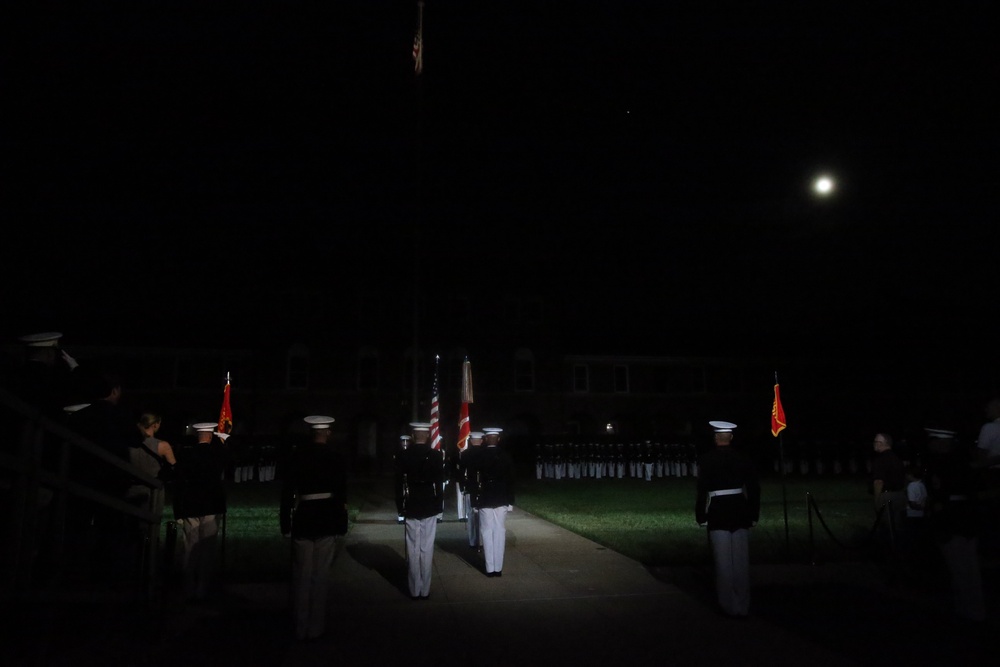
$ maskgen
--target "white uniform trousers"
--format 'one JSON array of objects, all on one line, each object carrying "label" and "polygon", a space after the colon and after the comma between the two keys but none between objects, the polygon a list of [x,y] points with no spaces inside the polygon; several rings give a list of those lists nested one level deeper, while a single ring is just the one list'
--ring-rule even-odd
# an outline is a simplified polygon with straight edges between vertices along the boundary
[{"label": "white uniform trousers", "polygon": [[456,499],[456,505],[457,519],[462,520],[468,518],[468,509],[467,498],[468,494],[463,493],[459,484],[455,483]]},{"label": "white uniform trousers", "polygon": [[330,568],[335,554],[335,536],[329,536],[316,539],[293,539],[292,567],[292,587],[295,630],[298,639],[315,639],[324,634]]},{"label": "white uniform trousers", "polygon": [[495,508],[479,508],[479,514],[486,573],[499,572],[503,569],[505,550],[506,531],[505,524],[508,511],[507,505]]},{"label": "white uniform trousers", "polygon": [[710,530],[709,536],[714,558],[716,590],[718,601],[724,613],[734,616],[744,616],[748,615],[750,597],[749,556],[749,529],[741,529],[736,531],[720,530]]},{"label": "white uniform trousers", "polygon": [[176,522],[180,527],[184,542],[182,556],[183,586],[185,596],[189,598],[205,599],[209,594],[218,564],[219,556],[218,536],[222,515],[209,515],[200,517],[181,518]]},{"label": "white uniform trousers", "polygon": [[410,518],[405,518],[405,541],[408,570],[408,584],[410,595],[414,597],[425,597],[429,595],[433,565],[433,556],[437,525],[437,516],[422,519]]}]

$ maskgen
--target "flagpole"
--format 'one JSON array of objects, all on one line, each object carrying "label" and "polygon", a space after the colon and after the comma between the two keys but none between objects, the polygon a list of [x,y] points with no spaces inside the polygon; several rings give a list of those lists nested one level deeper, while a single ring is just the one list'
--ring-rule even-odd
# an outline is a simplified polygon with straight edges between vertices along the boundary
[{"label": "flagpole", "polygon": [[414,68],[414,85],[416,117],[415,165],[415,198],[416,202],[413,227],[413,342],[411,404],[411,421],[419,421],[419,315],[420,239],[422,208],[421,204],[422,142],[423,113],[421,87],[421,75],[423,67],[423,39],[422,34],[424,2],[417,2],[418,16],[413,48]]}]

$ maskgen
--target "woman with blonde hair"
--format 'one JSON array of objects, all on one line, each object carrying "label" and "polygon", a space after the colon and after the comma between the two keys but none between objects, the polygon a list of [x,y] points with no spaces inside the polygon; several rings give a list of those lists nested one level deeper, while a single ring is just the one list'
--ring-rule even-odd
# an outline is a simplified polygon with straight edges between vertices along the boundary
[{"label": "woman with blonde hair", "polygon": [[[145,436],[142,446],[129,448],[129,460],[132,465],[150,476],[156,478],[161,476],[164,466],[173,467],[177,461],[172,447],[169,442],[155,437],[162,424],[162,418],[158,413],[145,412],[140,415],[137,424],[138,429]],[[130,487],[126,495],[127,500],[140,505],[149,500],[151,488],[143,484],[135,484]],[[162,509],[162,504],[153,510]]]}]

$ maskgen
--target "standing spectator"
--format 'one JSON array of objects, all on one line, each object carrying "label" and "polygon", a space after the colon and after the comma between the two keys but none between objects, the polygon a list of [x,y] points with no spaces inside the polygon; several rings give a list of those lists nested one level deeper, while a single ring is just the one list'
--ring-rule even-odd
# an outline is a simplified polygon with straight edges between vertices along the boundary
[{"label": "standing spectator", "polygon": [[990,399],[985,408],[987,420],[980,429],[976,443],[978,460],[989,465],[995,469],[1000,469],[1000,397]]},{"label": "standing spectator", "polygon": [[415,600],[429,600],[433,562],[433,555],[437,526],[437,516],[443,512],[444,470],[441,451],[429,446],[430,423],[415,422],[410,424],[413,442],[399,455],[395,472],[395,492],[398,514],[405,518],[405,541],[408,570],[408,587],[411,598]]},{"label": "standing spectator", "polygon": [[[137,426],[144,439],[140,446],[129,448],[129,462],[136,468],[155,478],[168,479],[177,462],[172,445],[156,436],[162,425],[162,418],[158,413],[143,412],[138,419]],[[140,484],[129,486],[126,497],[130,502],[145,507],[150,497],[150,487]],[[162,505],[151,508],[159,513],[163,510]]]},{"label": "standing spectator", "polygon": [[177,475],[173,503],[174,516],[183,539],[182,565],[184,594],[188,600],[206,600],[213,591],[220,554],[219,535],[226,510],[226,497],[223,478],[226,467],[226,455],[222,441],[215,437],[216,422],[202,422],[191,425],[196,433],[196,441],[184,443],[177,453]]},{"label": "standing spectator", "polygon": [[505,523],[507,514],[513,510],[514,496],[514,466],[509,454],[498,447],[502,428],[483,428],[484,444],[481,454],[474,459],[471,469],[474,475],[474,488],[473,505],[478,511],[480,525],[482,546],[485,563],[485,572],[488,577],[501,577],[504,561],[506,533]]},{"label": "standing spectator", "polygon": [[474,484],[474,474],[473,469],[475,460],[482,452],[482,444],[484,437],[484,433],[480,431],[470,432],[469,445],[461,454],[459,479],[463,491],[465,504],[468,510],[467,534],[469,549],[482,552],[482,537],[480,527],[480,516],[478,510],[473,506],[472,495]]},{"label": "standing spectator", "polygon": [[976,444],[976,467],[983,513],[984,525],[982,549],[985,555],[992,560],[1000,556],[1000,397],[995,397],[988,402],[985,409],[987,421],[980,429]]},{"label": "standing spectator", "polygon": [[292,595],[296,638],[300,640],[317,640],[324,634],[329,570],[334,558],[336,544],[335,537],[347,533],[346,466],[342,456],[330,443],[332,417],[316,415],[304,418],[312,430],[312,441],[293,451],[288,473],[283,486],[280,509],[280,527],[283,535],[292,539]]},{"label": "standing spectator", "polygon": [[760,490],[758,474],[750,458],[731,447],[737,425],[726,421],[709,421],[715,432],[715,447],[704,454],[699,462],[695,515],[699,525],[707,528],[714,559],[716,594],[722,611],[726,616],[742,618],[748,616],[750,597],[749,559],[749,529],[758,523],[760,507]]},{"label": "standing spectator", "polygon": [[958,446],[954,430],[927,429],[928,438],[928,491],[930,500],[929,519],[930,532],[944,559],[951,592],[954,613],[963,622],[983,622],[986,617],[985,596],[978,547],[978,537],[981,527],[981,516],[970,458]]},{"label": "standing spectator", "polygon": [[[136,426],[143,440],[130,447],[127,452],[129,464],[149,477],[167,482],[171,477],[176,461],[172,446],[166,441],[155,437],[163,421],[158,413],[144,412],[139,417]],[[131,516],[124,516],[125,524],[123,542],[126,558],[126,565],[135,576],[140,576],[142,571],[134,569],[137,565],[141,566],[151,526]],[[125,491],[125,498],[128,503],[142,509],[152,512],[157,519],[154,527],[158,530],[164,507],[164,493],[162,489],[155,490],[145,483],[135,480]]]},{"label": "standing spectator", "polygon": [[890,559],[894,554],[896,547],[895,541],[898,533],[902,530],[905,521],[907,502],[905,487],[905,466],[902,460],[893,450],[893,439],[888,433],[877,433],[873,439],[874,456],[871,466],[871,488],[878,527],[879,538]]},{"label": "standing spectator", "polygon": [[921,465],[911,462],[906,468],[906,495],[907,501],[906,514],[903,534],[906,554],[909,559],[914,561],[918,564],[925,564],[928,548],[926,524],[926,509],[928,497],[928,492],[923,477],[923,471]]},{"label": "standing spectator", "polygon": [[[107,581],[120,583],[136,571],[139,562],[132,560],[135,555],[135,519],[104,502],[88,499],[72,503],[67,508],[68,539],[77,544],[72,548],[80,555],[77,563],[87,577],[95,575]],[[136,419],[123,404],[121,380],[112,373],[91,369],[83,374],[84,397],[89,401],[84,407],[66,415],[66,424],[75,432],[122,464],[128,462],[133,448],[142,446],[145,436],[136,427]],[[124,500],[135,479],[113,463],[81,448],[73,447],[70,457],[70,477],[76,482],[114,500]]]}]

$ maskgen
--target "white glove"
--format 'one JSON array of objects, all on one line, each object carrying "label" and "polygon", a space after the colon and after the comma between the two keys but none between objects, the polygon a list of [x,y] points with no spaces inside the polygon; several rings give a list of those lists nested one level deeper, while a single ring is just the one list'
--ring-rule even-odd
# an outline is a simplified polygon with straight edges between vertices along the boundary
[{"label": "white glove", "polygon": [[75,369],[79,365],[77,361],[64,350],[61,351],[62,357],[71,370]]},{"label": "white glove", "polygon": [[514,508],[513,505],[508,505],[506,508],[508,513],[513,511]]},{"label": "white glove", "polygon": [[223,433],[219,432],[214,432],[214,435],[218,436],[222,442],[225,442],[228,437],[230,437],[230,434]]}]

